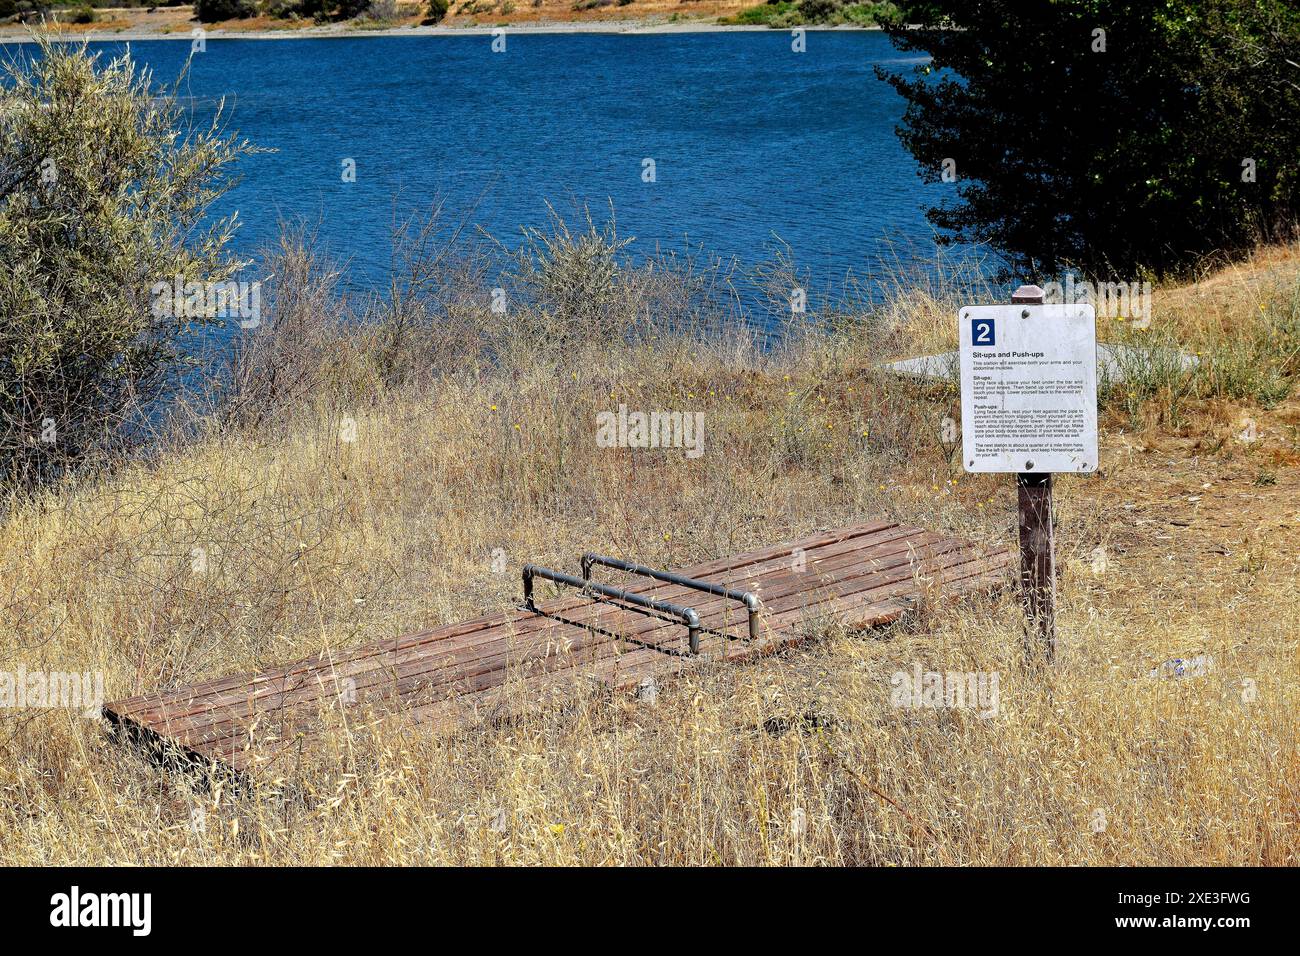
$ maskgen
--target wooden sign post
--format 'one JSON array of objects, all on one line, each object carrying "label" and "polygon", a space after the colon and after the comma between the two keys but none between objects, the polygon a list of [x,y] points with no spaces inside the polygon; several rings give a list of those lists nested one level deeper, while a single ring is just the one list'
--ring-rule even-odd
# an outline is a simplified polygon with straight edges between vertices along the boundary
[{"label": "wooden sign post", "polygon": [[1090,473],[1097,468],[1096,344],[1094,307],[1085,303],[1046,304],[1043,289],[1032,285],[1019,287],[1008,306],[969,306],[960,311],[963,464],[968,472],[1016,473],[1021,585],[1027,618],[1026,654],[1035,661],[1041,653],[1049,662],[1055,659],[1057,640],[1055,618],[1056,579],[1052,501],[1054,472]]},{"label": "wooden sign post", "polygon": [[[1053,663],[1056,652],[1056,628],[1055,624],[1056,578],[1053,509],[1053,473],[1017,472],[1020,583],[1027,616],[1026,653],[1028,659],[1034,658],[1033,637],[1037,638],[1044,651],[1047,662]],[[1044,291],[1036,285],[1019,287],[1012,297],[1012,304],[1044,304]]]}]

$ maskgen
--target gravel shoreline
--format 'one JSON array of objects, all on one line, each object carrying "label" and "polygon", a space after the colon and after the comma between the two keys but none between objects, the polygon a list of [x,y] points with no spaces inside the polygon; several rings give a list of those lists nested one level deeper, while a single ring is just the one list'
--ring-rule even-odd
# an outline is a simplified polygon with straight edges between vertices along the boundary
[{"label": "gravel shoreline", "polygon": [[[623,21],[558,21],[554,22],[467,26],[404,26],[362,29],[346,25],[336,25],[267,31],[206,29],[206,40],[279,40],[357,37],[392,37],[490,35],[495,30],[504,28],[509,34],[649,34],[772,31],[769,27],[761,25],[728,25],[702,21],[667,22],[627,20]],[[81,31],[65,34],[67,41],[109,42],[127,40],[158,40],[191,41],[190,30],[161,31],[129,28],[115,31]],[[35,42],[35,36],[20,28],[5,27],[0,30],[14,29],[12,33],[0,32],[0,44]],[[834,26],[807,26],[802,28],[809,31],[850,30],[874,30],[880,28],[851,25]]]}]

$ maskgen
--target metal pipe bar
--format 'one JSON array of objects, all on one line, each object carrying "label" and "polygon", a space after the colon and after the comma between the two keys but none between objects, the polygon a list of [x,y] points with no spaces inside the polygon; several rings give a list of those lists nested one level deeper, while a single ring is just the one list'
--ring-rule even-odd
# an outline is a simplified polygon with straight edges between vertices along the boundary
[{"label": "metal pipe bar", "polygon": [[598,564],[631,573],[645,576],[723,597],[743,603],[747,609],[750,638],[755,641],[759,639],[758,613],[761,603],[757,595],[750,592],[745,592],[712,582],[696,579],[607,556],[589,552],[583,555],[581,560],[583,579],[590,581],[592,566]]},{"label": "metal pipe bar", "polygon": [[524,606],[530,610],[537,611],[533,598],[533,578],[538,577],[577,588],[583,595],[608,597],[679,618],[688,629],[688,639],[691,654],[699,654],[700,619],[698,613],[692,608],[665,601],[658,600],[611,586],[598,583],[551,569],[527,563],[523,569]]}]

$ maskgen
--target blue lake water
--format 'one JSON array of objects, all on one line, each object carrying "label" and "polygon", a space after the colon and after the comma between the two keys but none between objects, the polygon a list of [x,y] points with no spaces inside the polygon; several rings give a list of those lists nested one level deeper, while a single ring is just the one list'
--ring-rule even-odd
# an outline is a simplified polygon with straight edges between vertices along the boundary
[{"label": "blue lake water", "polygon": [[[442,199],[450,216],[466,215],[510,245],[524,226],[545,226],[548,200],[569,217],[586,202],[599,222],[612,202],[621,235],[636,237],[632,252],[698,247],[750,266],[769,258],[775,236],[787,243],[816,288],[873,272],[884,241],[900,244],[905,255],[927,255],[935,246],[923,210],[953,187],[921,184],[915,164],[893,133],[904,105],[871,68],[911,64],[878,32],[811,32],[805,53],[792,53],[790,33],[774,31],[669,35],[509,35],[505,53],[493,53],[489,36],[315,39],[272,41],[208,40],[180,90],[200,118],[225,96],[230,128],[274,151],[241,162],[242,183],[222,202],[221,211],[238,210],[242,224],[236,248],[249,255],[274,240],[282,221],[310,221],[332,256],[350,263],[350,284],[382,286],[390,266],[390,230],[394,217]],[[176,78],[190,49],[188,41],[132,42],[132,53],[164,83]],[[355,160],[356,182],[343,182],[343,161]],[[644,160],[654,161],[655,182],[643,181]],[[110,53],[122,44],[95,44]]]}]

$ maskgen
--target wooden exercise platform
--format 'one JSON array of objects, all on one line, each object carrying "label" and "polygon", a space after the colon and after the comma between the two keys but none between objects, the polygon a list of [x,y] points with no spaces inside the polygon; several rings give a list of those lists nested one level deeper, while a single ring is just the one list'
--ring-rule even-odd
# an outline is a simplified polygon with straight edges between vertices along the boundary
[{"label": "wooden exercise platform", "polygon": [[[1009,550],[983,551],[968,542],[884,520],[842,528],[675,572],[697,586],[679,584],[584,561],[584,580],[528,566],[543,578],[554,574],[576,590],[522,608],[307,658],[266,672],[227,677],[117,701],[104,706],[105,718],[155,747],[243,771],[270,768],[323,727],[323,711],[398,717],[420,723],[463,725],[499,710],[507,691],[513,700],[542,699],[566,681],[595,681],[612,688],[633,688],[650,678],[658,682],[704,662],[740,661],[795,645],[832,625],[856,629],[882,626],[898,619],[924,595],[951,598],[1004,584],[1010,563]],[[745,603],[735,599],[741,590],[759,598],[753,629]],[[696,616],[698,628],[688,628],[686,607]],[[699,653],[691,653],[691,636],[697,639]]]}]

